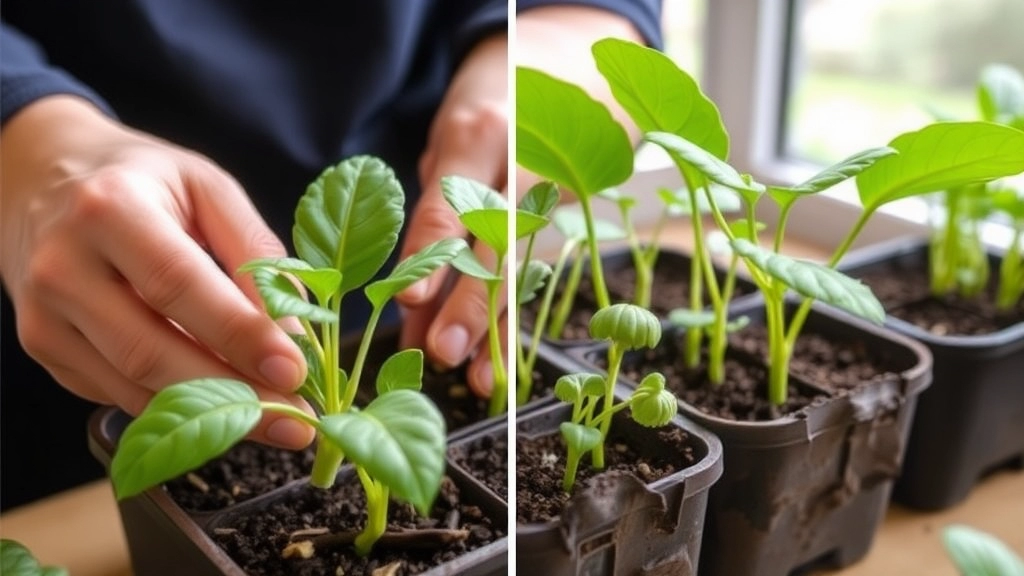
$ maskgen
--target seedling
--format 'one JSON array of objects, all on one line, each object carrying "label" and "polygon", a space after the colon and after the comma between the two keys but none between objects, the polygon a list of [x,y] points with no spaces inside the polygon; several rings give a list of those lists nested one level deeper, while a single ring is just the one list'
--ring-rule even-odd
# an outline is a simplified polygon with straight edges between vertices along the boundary
[{"label": "seedling", "polygon": [[8,539],[0,539],[0,574],[7,576],[68,576],[68,572],[64,567],[42,566],[30,550],[19,542]]},{"label": "seedling", "polygon": [[563,479],[563,489],[569,493],[574,485],[580,461],[585,454],[590,453],[592,464],[596,469],[604,468],[604,447],[613,415],[629,406],[633,420],[644,426],[657,427],[666,425],[677,412],[677,400],[665,387],[665,377],[659,373],[647,374],[627,400],[616,403],[613,392],[625,353],[630,350],[656,347],[661,337],[661,326],[656,316],[645,309],[631,304],[622,303],[598,310],[591,319],[590,330],[592,338],[610,341],[608,356],[609,367],[605,375],[579,373],[562,376],[556,383],[555,396],[573,406],[571,418],[559,426],[567,448],[567,459]]},{"label": "seedling", "polygon": [[[438,409],[422,392],[423,353],[415,348],[395,353],[381,365],[376,380],[376,397],[361,409],[354,405],[373,335],[386,305],[397,293],[449,263],[467,247],[463,239],[444,239],[399,262],[386,278],[370,282],[394,251],[404,219],[404,192],[390,168],[377,158],[357,155],[325,170],[307,189],[296,208],[293,241],[298,258],[259,259],[240,268],[252,275],[268,314],[273,318],[296,317],[306,332],[295,338],[305,353],[309,375],[300,390],[317,411],[313,416],[289,404],[261,401],[246,383],[231,379],[207,378],[176,384],[162,390],[125,430],[110,468],[117,499],[124,499],[185,473],[224,453],[253,430],[264,412],[279,413],[315,427],[319,440],[310,482],[324,489],[333,485],[341,463],[347,459],[353,465],[367,496],[367,524],[355,541],[356,552],[364,556],[384,532],[390,496],[407,501],[426,514],[438,492],[445,468],[445,423]],[[342,300],[360,287],[372,308],[354,361],[348,372],[340,365]],[[301,283],[315,300],[307,301],[295,283]]]},{"label": "seedling", "polygon": [[1002,541],[993,535],[966,525],[953,524],[946,527],[942,533],[944,547],[954,563],[959,573],[965,576],[1024,576],[1024,561]]}]

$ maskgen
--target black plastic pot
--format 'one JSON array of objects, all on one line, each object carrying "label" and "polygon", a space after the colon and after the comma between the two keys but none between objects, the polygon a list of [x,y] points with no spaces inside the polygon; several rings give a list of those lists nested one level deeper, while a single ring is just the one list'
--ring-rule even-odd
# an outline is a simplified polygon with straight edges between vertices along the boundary
[{"label": "black plastic pot", "polygon": [[[517,574],[534,576],[695,575],[699,560],[708,490],[722,474],[721,445],[715,437],[686,419],[677,416],[669,425],[683,428],[689,436],[695,461],[691,466],[649,484],[630,474],[607,473],[594,479],[590,487],[575,494],[557,519],[549,522],[517,525]],[[559,434],[559,424],[568,419],[572,407],[552,400],[534,410],[518,414],[517,435],[527,438]],[[616,432],[624,435],[631,446],[648,453],[665,450],[654,431],[640,426],[619,413],[611,426]],[[682,454],[669,455],[683,462]]]},{"label": "black plastic pot", "polygon": [[[216,530],[232,525],[235,518],[265,511],[274,503],[294,497],[300,490],[313,490],[306,479],[300,479],[248,501],[212,512],[191,513],[181,508],[162,487],[155,487],[141,494],[118,503],[134,574],[177,576],[183,574],[194,576],[244,576],[244,572],[214,540],[212,536]],[[449,562],[422,573],[429,576],[470,575],[488,576],[506,574],[508,540],[504,537],[492,543],[470,551]],[[116,408],[101,408],[94,413],[89,425],[89,446],[96,458],[108,469],[120,435],[131,418]],[[507,504],[495,495],[462,467],[454,465],[449,454],[448,475],[459,489],[463,498],[476,504],[493,525],[502,529],[507,525]],[[339,474],[339,483],[353,476],[352,468],[344,467]],[[463,441],[471,441],[471,435],[464,435]]]},{"label": "black plastic pot", "polygon": [[[896,502],[918,509],[937,510],[950,507],[964,500],[980,479],[993,470],[1008,468],[1024,469],[1024,388],[1021,384],[1024,371],[1024,321],[989,334],[968,336],[936,335],[901,319],[899,310],[890,308],[886,326],[925,344],[934,356],[934,382],[921,397],[912,430],[903,471],[893,492]],[[856,277],[880,273],[896,278],[928,279],[928,245],[925,239],[900,239],[893,242],[865,248],[852,253],[840,266],[845,272]],[[998,270],[1000,258],[990,253],[991,270]]]},{"label": "black plastic pot", "polygon": [[[707,414],[681,400],[680,413],[718,437],[723,445],[724,475],[711,489],[699,573],[704,576],[782,576],[810,567],[842,568],[862,558],[868,551],[886,511],[893,482],[898,475],[918,396],[931,380],[931,356],[922,345],[893,331],[820,307],[813,308],[803,332],[854,342],[889,359],[887,369],[896,376],[859,387],[842,395],[816,401],[794,413],[770,421],[740,422]],[[750,316],[752,323],[763,323],[763,309],[753,300],[735,311]],[[662,341],[666,356],[673,357],[675,336],[670,331]],[[605,352],[601,347],[580,355],[596,365]],[[823,393],[828,388],[791,378],[791,382]],[[645,370],[658,370],[660,366],[647,362]]]}]

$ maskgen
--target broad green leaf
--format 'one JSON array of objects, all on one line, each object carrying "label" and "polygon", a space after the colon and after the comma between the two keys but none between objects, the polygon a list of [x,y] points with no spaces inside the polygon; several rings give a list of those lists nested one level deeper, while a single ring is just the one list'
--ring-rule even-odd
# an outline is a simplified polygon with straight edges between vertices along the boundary
[{"label": "broad green leaf", "polygon": [[746,191],[760,193],[764,191],[764,186],[744,178],[731,166],[706,150],[684,138],[667,132],[656,131],[646,133],[644,139],[665,149],[672,157],[683,161],[697,170],[709,180],[738,191]]},{"label": "broad green leaf", "polygon": [[632,173],[634,161],[633,146],[625,130],[612,116],[608,109],[577,86],[531,68],[516,67],[516,163],[546,179],[556,182],[576,195],[588,197],[606,188],[618,185],[628,179]]},{"label": "broad green leaf", "polygon": [[950,525],[943,530],[943,542],[960,574],[968,576],[1024,576],[1024,562],[1008,546],[993,535],[965,525]]},{"label": "broad green leaf", "polygon": [[[586,222],[582,213],[577,209],[565,206],[555,209],[552,219],[555,228],[567,239],[582,241],[586,240],[587,236]],[[626,236],[625,231],[614,223],[601,219],[595,219],[593,223],[596,238],[598,242],[622,239]]]},{"label": "broad green leaf", "polygon": [[791,203],[801,196],[813,194],[826,190],[868,169],[880,159],[897,154],[897,150],[887,147],[880,147],[865,150],[850,156],[841,161],[826,168],[802,183],[791,187],[769,187],[768,193],[778,204],[785,206]]},{"label": "broad green leaf", "polygon": [[307,373],[305,381],[298,391],[300,395],[313,403],[320,413],[325,412],[326,403],[325,388],[325,381],[323,367],[323,359],[308,337],[304,334],[290,334],[291,339],[296,343],[302,352],[307,365]]},{"label": "broad green leaf", "polygon": [[738,238],[732,242],[734,251],[774,278],[806,297],[823,302],[881,325],[885,318],[885,312],[878,300],[866,285],[838,271],[814,262],[796,259],[770,251],[746,240]]},{"label": "broad green leaf", "polygon": [[539,216],[548,216],[558,203],[561,196],[556,183],[548,181],[542,181],[532,186],[522,198],[518,206],[519,210]]},{"label": "broad green leaf", "polygon": [[30,550],[19,542],[8,539],[0,539],[0,574],[7,576],[68,576],[68,571],[61,567],[41,566]]},{"label": "broad green leaf", "polygon": [[866,210],[872,211],[885,204],[906,197],[992,180],[1024,171],[1024,132],[1001,125],[984,122],[946,122],[932,124],[918,131],[901,134],[888,145],[900,153],[880,159],[869,169],[858,175],[856,181],[861,201]]},{"label": "broad green leaf", "polygon": [[286,258],[274,258],[256,259],[245,264],[239,268],[239,272],[253,272],[258,269],[269,269],[295,276],[313,293],[319,303],[327,303],[330,297],[338,291],[341,283],[341,275],[338,271],[331,268],[316,269],[303,260],[288,257]]},{"label": "broad green leaf", "polygon": [[613,95],[643,132],[662,131],[685,137],[721,160],[728,157],[729,141],[717,107],[700,89],[696,81],[662,52],[632,42],[612,38],[600,40],[593,45],[592,50],[599,71],[608,82]]},{"label": "broad green leaf", "polygon": [[318,306],[306,300],[291,280],[267,268],[259,268],[252,271],[253,281],[264,304],[268,315],[275,319],[290,317],[304,318],[313,322],[326,323],[334,323],[338,321],[337,314],[329,309]]},{"label": "broad green leaf", "polygon": [[685,308],[678,308],[670,311],[668,317],[669,322],[675,326],[687,328],[699,328],[712,325],[715,320],[715,314],[709,310],[693,310]]},{"label": "broad green leaf", "polygon": [[260,420],[261,410],[259,399],[253,390],[243,382],[226,379],[198,379],[170,386],[157,393],[142,413],[125,428],[112,462],[110,472],[117,498],[122,500],[187,472],[222,454],[248,434]]},{"label": "broad green leaf", "polygon": [[581,400],[585,396],[599,396],[603,395],[604,389],[604,378],[600,375],[589,373],[572,373],[561,376],[556,382],[554,389],[554,395],[560,400],[571,404],[575,404]]},{"label": "broad green leaf", "polygon": [[[517,293],[517,303],[521,305],[531,301],[535,298],[537,293],[545,284],[547,280],[552,274],[552,268],[548,263],[538,260],[531,260],[525,264],[525,274],[517,274],[517,278],[522,278],[523,283],[516,287]],[[519,270],[522,271],[522,263]]]},{"label": "broad green leaf", "polygon": [[617,303],[599,310],[592,316],[589,327],[591,337],[600,340],[610,340],[627,349],[654,348],[661,339],[661,325],[658,319],[653,313],[642,307],[626,303]]},{"label": "broad green leaf", "polygon": [[327,169],[308,188],[296,207],[293,240],[298,256],[316,268],[333,268],[342,273],[341,293],[347,293],[365,284],[380,270],[396,246],[404,220],[405,193],[393,172],[382,160],[368,156],[355,156]]},{"label": "broad green leaf", "polygon": [[369,475],[389,487],[394,495],[413,504],[421,514],[427,514],[438,492],[445,469],[446,430],[443,417],[435,405],[421,393],[405,389],[398,389],[380,395],[362,410],[326,416],[321,421],[322,432],[325,437],[339,446],[349,460],[367,471]]},{"label": "broad green leaf", "polygon": [[455,256],[469,247],[462,238],[444,238],[429,245],[398,263],[387,277],[369,284],[364,291],[371,304],[376,307],[381,307],[391,298],[417,281],[428,276],[453,260]]},{"label": "broad green leaf", "polygon": [[447,202],[453,209],[457,215],[463,215],[473,211],[489,209],[502,210],[507,210],[508,205],[504,196],[495,190],[480,182],[463,176],[452,175],[441,178],[441,187],[442,193]]},{"label": "broad green leaf", "polygon": [[665,389],[665,377],[659,373],[651,373],[644,377],[637,389],[632,393],[630,408],[633,419],[639,424],[646,427],[659,427],[668,424],[676,414],[678,409],[677,400],[671,392]]},{"label": "broad green leaf", "polygon": [[379,396],[389,391],[399,389],[420,390],[422,386],[423,370],[423,351],[414,348],[400,351],[392,355],[382,364],[376,380],[376,389]]},{"label": "broad green leaf", "polygon": [[478,209],[460,214],[459,219],[471,234],[492,249],[500,257],[506,256],[508,249],[508,219],[509,215],[506,209]]},{"label": "broad green leaf", "polygon": [[983,69],[980,75],[977,89],[979,106],[983,119],[1004,124],[1009,124],[1016,118],[1024,116],[1024,76],[1016,69],[1006,64],[990,64]]},{"label": "broad green leaf", "polygon": [[602,437],[599,429],[581,424],[569,422],[562,422],[560,425],[560,431],[567,445],[570,446],[580,453],[584,453],[593,449],[599,445]]},{"label": "broad green leaf", "polygon": [[549,222],[548,218],[544,216],[540,216],[523,210],[517,210],[515,215],[516,221],[516,239],[521,239],[537,232],[544,228]]},{"label": "broad green leaf", "polygon": [[[735,212],[742,208],[741,199],[733,189],[709,181],[707,189],[718,209],[723,212]],[[688,215],[693,214],[693,210],[689,195],[685,187],[674,191],[662,188],[657,191],[663,203],[676,209],[678,213]],[[702,189],[697,195],[697,205],[699,213],[706,214],[711,212],[710,204],[707,199],[707,195]]]},{"label": "broad green leaf", "polygon": [[468,247],[461,250],[451,262],[452,266],[464,274],[486,282],[501,282],[503,278],[495,274],[484,266],[476,256],[472,249]]}]

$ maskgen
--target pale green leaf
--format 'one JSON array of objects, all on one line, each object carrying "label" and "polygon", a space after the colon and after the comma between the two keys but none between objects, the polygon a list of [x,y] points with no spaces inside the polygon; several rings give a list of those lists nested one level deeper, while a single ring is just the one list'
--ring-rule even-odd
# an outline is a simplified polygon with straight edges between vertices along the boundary
[{"label": "pale green leaf", "polygon": [[519,165],[547,179],[555,182],[577,195],[588,197],[606,188],[620,184],[629,178],[633,170],[633,146],[625,130],[613,117],[604,105],[591,97],[580,87],[531,68],[516,67],[516,160]]},{"label": "pale green leaf", "polygon": [[338,321],[337,314],[330,310],[314,304],[308,301],[291,280],[267,268],[259,268],[252,271],[253,281],[270,317],[277,319],[284,317],[292,317],[308,319],[312,322],[325,323],[334,323]]},{"label": "pale green leaf", "polygon": [[319,413],[325,412],[326,403],[324,370],[323,365],[324,360],[309,338],[304,334],[290,334],[291,339],[297,344],[302,352],[306,362],[307,368],[306,379],[297,392],[312,403]]},{"label": "pale green leaf", "polygon": [[810,261],[797,259],[770,251],[746,240],[737,238],[731,243],[735,252],[763,271],[805,297],[820,301],[879,324],[885,320],[885,312],[878,300],[866,285],[838,271]]},{"label": "pale green leaf", "polygon": [[1006,64],[990,64],[983,68],[978,81],[978,101],[983,119],[1004,124],[1009,124],[1016,118],[1024,116],[1024,76],[1016,69]]},{"label": "pale green leaf", "polygon": [[[537,293],[545,284],[552,273],[552,268],[548,263],[537,260],[531,260],[525,264],[525,273],[517,274],[517,279],[522,277],[522,284],[517,286],[516,291],[518,305],[521,305],[531,301],[535,298]],[[522,263],[520,266],[520,272],[522,272]]]},{"label": "pale green leaf", "polygon": [[802,196],[819,193],[863,172],[881,159],[898,153],[895,149],[887,147],[881,147],[864,150],[848,157],[824,169],[807,180],[792,187],[769,187],[768,193],[779,205],[786,206]]},{"label": "pale green leaf", "polygon": [[518,206],[519,210],[539,216],[547,217],[550,213],[557,205],[560,198],[560,193],[556,183],[548,181],[542,181],[532,186],[522,198]]},{"label": "pale green leaf", "polygon": [[157,393],[142,413],[125,428],[111,464],[110,473],[117,499],[124,499],[185,473],[224,453],[248,434],[260,420],[261,410],[259,399],[253,390],[243,382],[226,379],[198,379],[170,386]]},{"label": "pale green leaf", "polygon": [[743,177],[731,166],[699,146],[680,136],[666,132],[655,131],[646,133],[644,139],[663,148],[675,159],[680,160],[693,167],[709,180],[737,191],[745,191],[760,193],[764,191],[764,186]]},{"label": "pale green leaf", "polygon": [[471,248],[466,247],[457,254],[455,258],[451,261],[452,266],[464,274],[486,282],[500,282],[504,279],[488,269],[476,256]]},{"label": "pale green leaf", "polygon": [[600,430],[596,428],[580,424],[569,422],[562,422],[560,425],[560,432],[567,445],[573,448],[578,453],[584,453],[595,448],[600,444],[602,437]]},{"label": "pale green leaf", "polygon": [[399,262],[387,277],[367,285],[364,291],[369,301],[376,307],[381,307],[390,299],[419,280],[428,276],[453,260],[455,256],[469,247],[462,238],[446,238],[437,241],[425,247],[418,252]]},{"label": "pale green leaf", "polygon": [[397,389],[378,396],[363,410],[325,416],[321,421],[323,436],[338,445],[350,461],[366,470],[369,475],[388,487],[393,495],[413,504],[421,514],[427,514],[438,492],[445,469],[446,431],[443,417],[435,405],[421,393],[406,389]]},{"label": "pale green leaf", "polygon": [[453,209],[457,215],[462,215],[479,210],[507,210],[508,206],[507,201],[503,195],[481,182],[462,176],[453,175],[443,177],[441,181],[441,190],[446,201]]},{"label": "pale green leaf", "polygon": [[715,320],[715,314],[709,310],[693,310],[685,308],[678,308],[670,311],[668,317],[669,322],[676,326],[686,328],[699,328],[712,325]]},{"label": "pale green leaf", "polygon": [[[706,214],[711,213],[711,206],[707,198],[707,194],[711,195],[712,200],[721,212],[735,212],[742,208],[741,200],[736,191],[732,189],[713,182],[707,182],[707,192],[700,190],[697,195],[697,205],[699,213]],[[659,198],[676,213],[688,215],[693,214],[693,210],[689,193],[685,188],[676,190],[661,188],[658,192]]]},{"label": "pale green leaf", "polygon": [[0,539],[0,573],[4,576],[68,576],[68,571],[61,567],[41,566],[30,550],[19,542],[8,539]]},{"label": "pale green leaf", "polygon": [[405,215],[404,206],[405,194],[393,171],[381,160],[368,156],[355,156],[327,169],[307,188],[296,209],[293,240],[298,256],[316,268],[333,268],[342,273],[340,292],[344,294],[365,284],[380,270],[396,246]]},{"label": "pale green leaf", "polygon": [[376,381],[376,389],[379,396],[391,390],[401,389],[420,390],[422,386],[423,370],[423,352],[419,349],[412,348],[397,352],[388,358],[381,366]]},{"label": "pale green leaf", "polygon": [[[582,242],[587,238],[586,222],[581,211],[573,207],[563,206],[554,210],[552,220],[555,227],[565,238]],[[593,224],[596,238],[598,242],[623,239],[626,235],[624,230],[614,223],[601,219],[594,219]]]},{"label": "pale green leaf", "polygon": [[965,525],[950,525],[943,530],[944,544],[959,572],[966,576],[1024,576],[1024,562],[1008,546],[993,535]]},{"label": "pale green leaf", "polygon": [[330,297],[338,291],[341,283],[341,275],[338,271],[331,268],[316,269],[306,262],[295,258],[285,257],[287,258],[273,258],[257,259],[249,262],[239,268],[239,272],[253,272],[258,269],[268,269],[283,273],[291,274],[301,281],[314,295],[319,303],[327,303]]},{"label": "pale green leaf", "polygon": [[659,373],[651,373],[644,377],[640,384],[632,394],[630,408],[633,419],[639,424],[646,427],[659,427],[668,424],[676,414],[678,409],[677,400],[671,392],[665,389],[665,377]]},{"label": "pale green leaf", "polygon": [[636,305],[627,303],[617,303],[599,310],[592,316],[589,327],[590,334],[594,339],[603,340],[610,340],[627,349],[654,348],[661,339],[661,325],[657,317],[651,312],[646,309]]}]

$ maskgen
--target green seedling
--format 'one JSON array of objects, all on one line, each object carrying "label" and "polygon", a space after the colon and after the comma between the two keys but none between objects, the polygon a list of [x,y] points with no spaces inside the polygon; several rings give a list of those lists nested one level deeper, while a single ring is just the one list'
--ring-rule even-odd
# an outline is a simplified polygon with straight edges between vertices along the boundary
[{"label": "green seedling", "polygon": [[947,552],[952,559],[959,573],[964,576],[1024,576],[1024,561],[1003,542],[993,535],[965,525],[954,524],[946,527],[942,532],[943,543]]},{"label": "green seedling", "polygon": [[42,566],[30,550],[19,542],[8,539],[0,539],[0,574],[7,576],[68,576],[68,571],[62,567]]},{"label": "green seedling", "polygon": [[[323,489],[332,486],[343,460],[352,463],[367,497],[367,525],[354,541],[357,554],[366,555],[385,530],[390,496],[412,503],[421,514],[429,512],[445,471],[446,424],[436,406],[422,393],[423,353],[415,348],[398,352],[381,364],[376,380],[376,397],[361,409],[354,405],[373,335],[385,306],[396,294],[451,262],[468,247],[463,239],[445,239],[428,246],[397,264],[386,278],[370,282],[394,251],[404,219],[404,192],[390,168],[377,158],[357,155],[325,170],[307,189],[296,208],[292,239],[298,258],[261,259],[245,264],[240,271],[251,273],[268,314],[273,318],[294,317],[302,324],[305,334],[294,336],[305,354],[309,373],[300,391],[315,409],[315,416],[286,403],[261,401],[245,382],[220,378],[201,379],[173,385],[156,394],[145,410],[125,429],[110,468],[117,499],[125,499],[193,469],[218,456],[243,439],[267,412],[281,414],[314,427],[319,438],[310,483]],[[342,300],[360,287],[372,307],[356,356],[348,372],[340,364]],[[312,302],[300,292],[299,283],[314,297]]]},{"label": "green seedling", "polygon": [[561,423],[560,430],[567,448],[567,459],[563,477],[563,488],[567,493],[572,490],[582,457],[590,452],[592,465],[597,469],[604,468],[604,447],[613,415],[630,407],[632,419],[643,426],[656,427],[665,425],[675,416],[678,406],[676,398],[666,389],[664,376],[659,373],[647,374],[627,400],[616,403],[613,392],[625,353],[631,350],[656,347],[661,337],[661,326],[656,316],[645,309],[632,304],[620,303],[598,310],[591,319],[590,331],[592,338],[610,341],[608,355],[609,367],[606,375],[580,373],[563,376],[556,382],[555,396],[573,406],[570,421]]},{"label": "green seedling", "polygon": [[990,192],[992,206],[996,211],[1005,215],[1011,226],[1011,239],[1003,256],[1000,266],[996,305],[997,309],[1005,311],[1012,310],[1024,296],[1024,189],[1005,185]]}]

